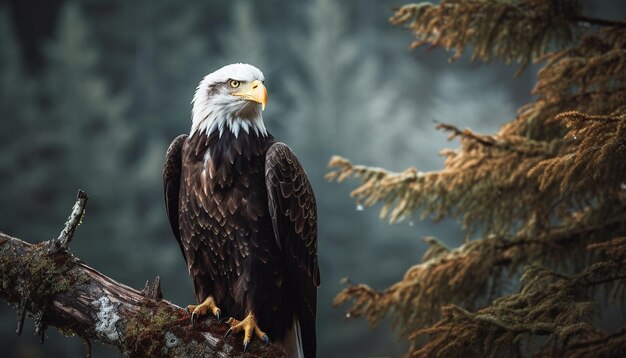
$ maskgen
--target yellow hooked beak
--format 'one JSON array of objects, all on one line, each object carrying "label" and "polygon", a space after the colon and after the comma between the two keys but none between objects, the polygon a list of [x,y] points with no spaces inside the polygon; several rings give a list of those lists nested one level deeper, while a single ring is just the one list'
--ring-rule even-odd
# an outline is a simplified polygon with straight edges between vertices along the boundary
[{"label": "yellow hooked beak", "polygon": [[237,96],[247,100],[253,101],[262,104],[262,110],[266,109],[267,97],[268,97],[266,88],[260,80],[255,80],[250,83],[242,84],[242,89],[238,92],[232,94],[235,96]]}]

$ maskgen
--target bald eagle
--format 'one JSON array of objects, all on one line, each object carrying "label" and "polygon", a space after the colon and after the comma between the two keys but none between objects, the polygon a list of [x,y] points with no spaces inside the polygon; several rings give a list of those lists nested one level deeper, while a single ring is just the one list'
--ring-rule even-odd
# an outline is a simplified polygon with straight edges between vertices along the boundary
[{"label": "bald eagle", "polygon": [[166,208],[172,230],[179,244],[193,282],[197,304],[187,306],[193,324],[207,315],[230,317],[227,322],[231,327],[226,334],[244,332],[243,347],[245,352],[253,335],[267,343],[271,340],[281,344],[290,357],[314,357],[316,353],[316,300],[320,277],[317,259],[317,219],[315,197],[307,176],[297,158],[287,145],[276,140],[265,128],[262,115],[268,97],[261,70],[247,64],[231,64],[204,77],[198,86],[192,102],[192,124],[190,134],[176,137],[167,151],[163,174]]}]

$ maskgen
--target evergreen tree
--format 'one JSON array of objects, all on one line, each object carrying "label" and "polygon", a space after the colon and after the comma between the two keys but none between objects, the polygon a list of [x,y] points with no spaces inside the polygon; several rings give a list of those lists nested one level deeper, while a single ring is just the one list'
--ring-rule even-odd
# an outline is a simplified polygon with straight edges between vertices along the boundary
[{"label": "evergreen tree", "polygon": [[[472,60],[490,61],[495,58],[521,63],[520,72],[528,63],[544,61],[533,92],[537,100],[521,108],[516,118],[502,127],[495,135],[483,135],[442,123],[438,127],[461,139],[461,149],[442,152],[446,159],[444,170],[422,173],[411,167],[400,174],[356,164],[338,156],[331,159],[329,178],[341,181],[353,175],[364,182],[352,193],[362,205],[383,204],[381,215],[393,223],[412,218],[415,213],[438,220],[446,217],[459,218],[467,233],[465,244],[453,249],[432,238],[426,240],[431,245],[420,263],[410,268],[401,281],[381,291],[365,285],[350,285],[335,297],[336,306],[353,300],[349,317],[365,317],[373,327],[389,315],[401,335],[410,339],[410,356],[521,356],[524,346],[542,356],[622,356],[626,350],[626,329],[606,333],[593,325],[592,315],[610,298],[622,305],[626,294],[626,134],[626,70],[626,22],[594,19],[584,16],[579,2],[566,0],[474,1],[443,0],[439,5],[427,3],[406,5],[396,11],[391,23],[405,25],[418,37],[413,46],[434,45],[454,51],[453,60],[470,48]],[[517,294],[505,294],[509,277],[523,271]],[[530,344],[535,336],[546,336],[537,344]]]},{"label": "evergreen tree", "polygon": [[[88,237],[94,236],[117,237],[120,229],[116,221],[124,216],[116,207],[124,188],[125,178],[119,173],[124,173],[121,167],[123,150],[129,139],[123,114],[128,103],[124,97],[112,95],[107,83],[100,75],[99,67],[101,56],[94,46],[80,8],[74,3],[68,3],[62,8],[54,38],[45,48],[44,55],[46,66],[38,80],[36,115],[28,131],[23,134],[28,143],[22,150],[24,156],[28,158],[29,165],[15,177],[24,182],[22,195],[27,199],[27,208],[39,208],[47,213],[36,220],[38,224],[27,228],[23,236],[43,239],[56,231],[67,215],[67,208],[79,187],[83,189],[94,199],[88,215],[90,223],[81,230]],[[91,241],[82,243],[91,246],[111,247],[110,243],[102,241]],[[80,240],[75,248],[81,250]]]},{"label": "evergreen tree", "polygon": [[[73,197],[77,189],[82,187],[96,196],[106,197],[107,188],[112,188],[113,184],[103,174],[114,166],[115,150],[124,139],[123,132],[112,135],[117,119],[124,107],[124,101],[109,96],[105,82],[97,74],[98,55],[89,42],[89,35],[78,8],[70,3],[62,11],[55,39],[46,49],[45,56],[48,66],[34,88],[29,85],[29,78],[20,72],[18,61],[9,62],[6,68],[8,74],[2,76],[4,88],[2,98],[8,105],[7,111],[17,116],[11,121],[3,121],[3,125],[11,123],[14,130],[1,131],[15,138],[7,142],[20,146],[15,151],[16,166],[2,166],[10,171],[12,194],[21,199],[10,201],[16,203],[18,213],[28,216],[36,214],[22,212],[20,208],[41,208],[47,212],[36,225],[18,228],[16,232],[26,236],[44,238],[54,232],[67,214],[67,199]],[[3,50],[17,52],[16,48],[8,40]]]},{"label": "evergreen tree", "polygon": [[[262,70],[266,79],[265,85],[269,88],[270,103],[264,113],[264,120],[270,131],[274,136],[280,139],[284,135],[286,123],[280,119],[285,110],[283,102],[283,95],[280,91],[276,79],[280,78],[280,72],[283,68],[275,60],[276,56],[271,58],[267,55],[273,52],[260,24],[258,5],[251,1],[244,0],[235,2],[231,10],[229,27],[220,36],[220,48],[221,58],[217,61],[213,61],[212,68],[218,68],[227,64],[243,62],[251,64]],[[275,42],[281,42],[281,38],[285,38],[287,34],[277,34],[274,38]]]},{"label": "evergreen tree", "polygon": [[27,181],[19,175],[30,166],[28,159],[24,152],[27,147],[24,142],[24,135],[31,129],[34,118],[34,108],[37,104],[31,79],[26,76],[22,63],[22,58],[15,34],[13,30],[12,23],[4,8],[0,8],[0,58],[0,140],[3,154],[0,158],[0,184],[2,188],[0,193],[3,202],[12,202],[16,204],[13,209],[4,213],[2,220],[3,230],[16,232],[20,232],[20,218],[27,214],[27,210],[32,202],[27,197],[21,198],[28,186]]},{"label": "evergreen tree", "polygon": [[[258,26],[255,14],[255,9],[253,3],[247,0],[242,0],[235,3],[231,12],[230,28],[221,35],[221,51],[223,59],[220,61],[224,64],[243,62],[252,64],[266,72],[270,65],[265,47],[266,42]],[[268,77],[269,73],[264,74]]]}]

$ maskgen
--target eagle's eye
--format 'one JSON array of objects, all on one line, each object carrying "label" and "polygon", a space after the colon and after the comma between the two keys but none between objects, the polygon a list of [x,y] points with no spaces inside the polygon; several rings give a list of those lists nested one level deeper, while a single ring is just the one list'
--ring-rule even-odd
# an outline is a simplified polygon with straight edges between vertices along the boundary
[{"label": "eagle's eye", "polygon": [[231,80],[230,79],[229,84],[232,88],[235,88],[239,87],[240,83],[239,81],[235,80]]}]

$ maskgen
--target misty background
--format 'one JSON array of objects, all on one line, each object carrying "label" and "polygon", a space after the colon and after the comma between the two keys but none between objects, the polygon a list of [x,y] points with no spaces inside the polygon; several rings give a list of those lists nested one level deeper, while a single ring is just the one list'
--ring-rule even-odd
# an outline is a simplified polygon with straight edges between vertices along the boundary
[{"label": "misty background", "polygon": [[[330,305],[343,277],[381,289],[399,280],[407,269],[418,261],[427,246],[419,239],[433,235],[456,247],[464,238],[456,223],[413,220],[392,226],[378,220],[378,208],[358,208],[348,195],[355,184],[327,183],[323,178],[330,155],[339,154],[357,163],[399,171],[413,165],[422,172],[442,168],[439,150],[458,146],[446,141],[446,134],[435,130],[434,119],[489,134],[516,116],[516,109],[529,101],[536,68],[528,68],[519,79],[512,78],[517,68],[500,63],[471,65],[465,58],[450,66],[445,51],[408,50],[412,35],[387,23],[393,9],[406,2],[366,0],[258,1],[218,1],[4,0],[0,2],[0,230],[32,243],[57,237],[81,187],[90,195],[86,216],[71,245],[72,252],[89,265],[119,281],[138,289],[158,275],[161,279],[164,298],[182,307],[193,302],[193,289],[181,253],[169,227],[164,208],[161,172],[166,149],[173,138],[190,130],[190,102],[198,82],[205,75],[228,63],[247,62],[264,71],[270,100],[263,118],[272,135],[291,146],[307,171],[318,199],[319,259],[322,282],[318,296],[318,353],[319,357],[398,356],[407,351],[403,341],[395,338],[387,325],[369,331],[364,320],[345,322],[344,310]],[[4,303],[0,309],[0,347],[8,357],[60,357],[85,355],[79,338],[66,338],[50,327],[43,345],[33,335],[33,322],[28,319],[21,337],[15,335],[16,311]],[[608,18],[622,18],[626,6],[616,1],[586,2],[586,14]],[[116,350],[94,343],[93,357],[120,356]]]}]

